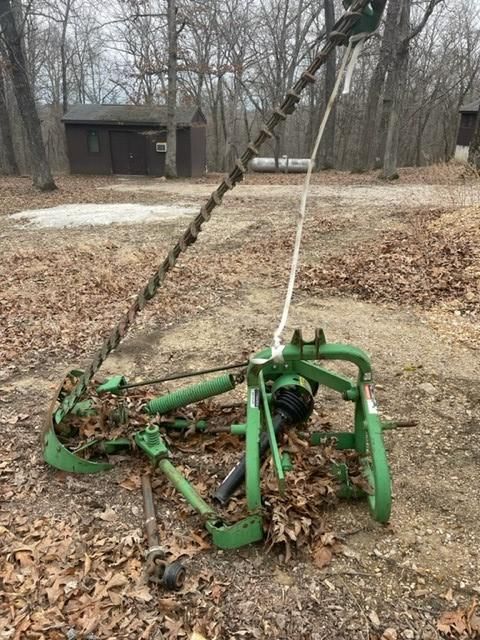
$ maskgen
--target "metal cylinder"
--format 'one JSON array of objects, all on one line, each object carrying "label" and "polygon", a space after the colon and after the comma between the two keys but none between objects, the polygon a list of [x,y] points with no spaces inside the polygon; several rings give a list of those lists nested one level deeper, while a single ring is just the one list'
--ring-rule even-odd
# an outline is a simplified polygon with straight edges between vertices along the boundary
[{"label": "metal cylinder", "polygon": [[[273,404],[275,411],[271,418],[276,438],[278,438],[286,427],[306,421],[313,411],[313,395],[309,382],[295,374],[287,374],[279,378],[273,388]],[[232,496],[245,480],[247,464],[247,458],[245,453],[237,464],[229,473],[215,492],[213,498],[222,505],[226,505]],[[260,438],[259,448],[260,460],[264,459],[270,447],[270,443],[267,433],[263,432]]]},{"label": "metal cylinder", "polygon": [[164,414],[181,407],[233,390],[235,387],[235,379],[233,375],[223,375],[208,381],[188,386],[184,388],[164,396],[161,396],[150,401],[146,406],[147,413],[152,414]]},{"label": "metal cylinder", "polygon": [[[229,473],[215,492],[213,496],[214,500],[222,505],[226,505],[237,489],[242,485],[245,480],[246,468],[246,454],[244,454],[235,467]],[[272,420],[274,428],[275,434],[278,437],[286,424],[283,414],[278,413],[273,416]],[[267,433],[263,432],[260,439],[260,459],[263,460],[270,447],[270,445]]]},{"label": "metal cylinder", "polygon": [[216,517],[214,509],[203,499],[192,485],[188,481],[168,459],[165,458],[159,461],[158,468],[167,478],[177,491],[181,493],[192,508],[196,510],[199,514],[207,519],[211,519]]},{"label": "metal cylinder", "polygon": [[278,170],[275,164],[275,158],[263,157],[255,158],[251,160],[249,167],[253,172],[273,173],[277,171],[284,173],[306,173],[308,169],[309,159],[297,158],[290,158],[287,156],[283,156],[278,159]]}]

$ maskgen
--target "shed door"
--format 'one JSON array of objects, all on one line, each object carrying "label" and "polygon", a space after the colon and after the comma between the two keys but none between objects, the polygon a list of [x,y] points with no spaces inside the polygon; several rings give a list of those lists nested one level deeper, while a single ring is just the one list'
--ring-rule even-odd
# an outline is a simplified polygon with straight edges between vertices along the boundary
[{"label": "shed door", "polygon": [[110,141],[113,172],[119,174],[130,174],[141,175],[147,173],[145,138],[140,134],[129,131],[110,131]]}]

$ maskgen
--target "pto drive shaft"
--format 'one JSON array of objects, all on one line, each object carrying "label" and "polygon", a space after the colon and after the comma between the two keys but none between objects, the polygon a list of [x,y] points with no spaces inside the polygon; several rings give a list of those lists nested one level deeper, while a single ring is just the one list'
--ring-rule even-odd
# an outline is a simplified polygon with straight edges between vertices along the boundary
[{"label": "pto drive shaft", "polygon": [[[273,396],[274,412],[272,416],[272,422],[277,439],[287,427],[305,422],[309,417],[313,409],[313,395],[304,387],[289,385],[278,389]],[[226,505],[234,493],[244,483],[246,470],[246,455],[244,454],[238,463],[228,474],[213,496],[214,500],[222,505]],[[260,459],[264,459],[270,447],[270,443],[267,433],[263,432],[260,439]]]}]

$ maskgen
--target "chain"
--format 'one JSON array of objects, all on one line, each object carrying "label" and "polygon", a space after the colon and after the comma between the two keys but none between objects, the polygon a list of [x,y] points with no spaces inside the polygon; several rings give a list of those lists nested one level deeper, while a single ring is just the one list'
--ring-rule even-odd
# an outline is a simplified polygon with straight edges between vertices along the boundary
[{"label": "chain", "polygon": [[138,315],[155,295],[169,272],[175,265],[180,255],[196,241],[204,223],[209,221],[215,208],[221,204],[225,194],[243,180],[249,161],[259,154],[259,149],[266,140],[272,138],[276,127],[293,113],[304,89],[315,81],[315,75],[335,47],[346,43],[353,28],[357,23],[370,0],[353,0],[349,8],[337,22],[322,48],[308,67],[289,91],[280,107],[276,108],[261,128],[255,140],[250,142],[230,173],[226,176],[188,227],[145,286],[138,294],[126,313],[110,333],[85,369],[83,374],[55,413],[55,423],[60,423],[86,391],[89,384],[111,352],[119,345]]}]

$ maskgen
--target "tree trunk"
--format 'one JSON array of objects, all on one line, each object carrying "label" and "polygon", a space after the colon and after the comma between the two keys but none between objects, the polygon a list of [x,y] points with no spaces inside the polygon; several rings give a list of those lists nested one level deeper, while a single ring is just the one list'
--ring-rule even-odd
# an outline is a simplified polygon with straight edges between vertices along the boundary
[{"label": "tree trunk", "polygon": [[[327,123],[325,129],[321,146],[319,150],[319,156],[318,166],[322,169],[333,169],[335,161],[335,141],[336,107],[334,105]],[[336,81],[336,49],[327,57],[325,68],[325,81],[324,88],[325,92],[324,101],[324,111],[325,111]],[[335,13],[333,0],[325,0],[324,5],[325,28],[327,33],[331,32],[335,24]]]},{"label": "tree trunk", "polygon": [[393,92],[383,162],[382,178],[390,180],[398,178],[397,166],[400,131],[400,118],[403,111],[403,107],[408,77],[408,69],[410,42],[408,37],[410,26],[410,10],[411,0],[403,0],[400,10],[398,30],[399,28],[399,44],[395,58],[394,64],[390,71]]},{"label": "tree trunk", "polygon": [[480,109],[479,109],[476,120],[475,130],[469,148],[469,152],[468,159],[469,163],[475,167],[476,169],[480,169]]},{"label": "tree trunk", "polygon": [[68,0],[66,4],[63,20],[60,47],[61,73],[62,93],[62,111],[64,115],[68,109],[68,91],[67,68],[66,43],[67,28],[68,26],[71,4],[70,0]]},{"label": "tree trunk", "polygon": [[398,0],[394,2],[389,2],[385,20],[385,27],[380,49],[379,58],[370,83],[366,109],[360,143],[353,171],[361,172],[371,170],[375,164],[375,152],[376,148],[375,141],[379,123],[379,109],[380,99],[385,82],[387,71],[392,62],[394,55],[395,32],[397,27],[397,21],[400,4]]},{"label": "tree trunk", "polygon": [[166,177],[173,178],[177,177],[176,144],[176,136],[177,132],[176,123],[177,76],[177,49],[176,0],[167,0],[168,43],[168,79],[167,112],[167,142],[166,165]]},{"label": "tree trunk", "polygon": [[18,175],[19,171],[15,155],[12,134],[10,121],[8,113],[4,83],[1,66],[0,69],[0,138],[3,149],[4,161],[3,168],[0,169],[0,174],[2,171],[8,175]]},{"label": "tree trunk", "polygon": [[21,37],[17,29],[13,14],[10,0],[0,0],[0,26],[3,36],[7,55],[10,66],[9,68],[18,108],[24,125],[27,132],[31,158],[33,185],[43,191],[55,190],[56,186],[50,171],[42,138],[40,120],[38,115],[32,90],[26,70],[26,62],[22,47]]}]

